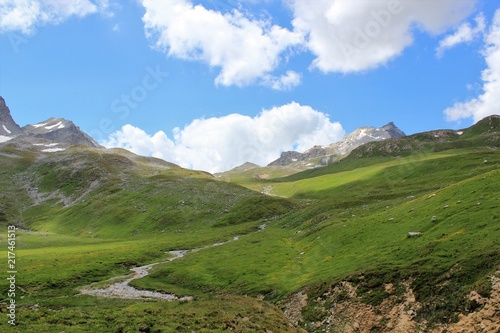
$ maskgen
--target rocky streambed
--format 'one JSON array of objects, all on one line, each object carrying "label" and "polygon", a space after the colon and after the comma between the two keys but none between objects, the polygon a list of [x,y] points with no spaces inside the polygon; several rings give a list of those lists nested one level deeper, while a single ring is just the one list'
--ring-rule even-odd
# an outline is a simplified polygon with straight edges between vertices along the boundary
[{"label": "rocky streambed", "polygon": [[[169,262],[184,257],[186,254],[217,246],[220,246],[232,241],[236,241],[240,238],[236,236],[229,241],[217,243],[201,248],[190,250],[178,250],[166,252],[172,256],[164,261],[157,262],[142,266],[135,267],[130,270],[134,273],[126,276],[118,276],[105,281],[92,283],[79,289],[81,294],[99,297],[108,298],[135,299],[158,299],[184,301],[193,300],[192,296],[179,297],[173,294],[163,293],[145,290],[140,290],[128,285],[131,281],[142,278],[149,275],[151,269],[156,265]],[[101,288],[101,285],[106,286]]]},{"label": "rocky streambed", "polygon": [[[173,256],[172,257],[164,261],[154,263],[142,266],[132,268],[133,276],[123,276],[115,277],[107,281],[111,284],[103,288],[96,287],[97,284],[102,284],[106,282],[97,282],[81,288],[80,291],[81,294],[107,298],[138,299],[152,298],[156,299],[175,300],[190,300],[193,298],[189,296],[179,298],[176,295],[137,289],[128,284],[132,281],[144,277],[148,275],[152,267],[159,264],[169,262],[182,257],[189,251],[169,251],[168,253]],[[116,280],[124,280],[118,282],[112,283]]]}]

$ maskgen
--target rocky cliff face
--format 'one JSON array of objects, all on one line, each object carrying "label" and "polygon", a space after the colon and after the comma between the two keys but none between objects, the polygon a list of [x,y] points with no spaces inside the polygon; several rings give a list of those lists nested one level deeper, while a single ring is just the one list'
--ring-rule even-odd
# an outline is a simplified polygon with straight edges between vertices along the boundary
[{"label": "rocky cliff face", "polygon": [[268,166],[285,166],[290,164],[294,162],[301,161],[305,160],[304,154],[299,152],[293,151],[288,151],[286,152],[282,152],[280,158],[270,163]]},{"label": "rocky cliff face", "polygon": [[361,127],[344,137],[341,141],[325,147],[320,146],[316,146],[303,153],[293,151],[289,152],[283,152],[280,157],[280,158],[270,163],[269,166],[285,166],[297,162],[309,162],[316,158],[321,157],[320,164],[326,165],[338,159],[347,155],[356,148],[364,144],[375,141],[382,141],[387,139],[404,137],[405,134],[391,122],[386,125],[379,128],[373,127]]},{"label": "rocky cliff face", "polygon": [[14,121],[12,117],[9,109],[6,104],[4,99],[0,96],[0,136],[3,136],[7,138],[13,137],[18,135],[23,134],[21,127]]}]

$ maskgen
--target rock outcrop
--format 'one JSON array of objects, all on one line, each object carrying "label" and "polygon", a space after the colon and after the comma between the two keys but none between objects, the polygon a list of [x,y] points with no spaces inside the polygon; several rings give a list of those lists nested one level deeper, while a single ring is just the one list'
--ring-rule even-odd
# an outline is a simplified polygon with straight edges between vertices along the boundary
[{"label": "rock outcrop", "polygon": [[320,164],[325,165],[329,164],[347,155],[356,148],[364,144],[375,141],[381,141],[389,139],[405,137],[405,133],[395,126],[392,121],[386,125],[379,128],[373,127],[361,127],[346,136],[340,141],[327,146],[315,146],[303,153],[292,151],[283,152],[279,158],[268,165],[271,166],[284,166],[299,162],[309,163],[310,165],[317,164],[311,161],[320,157]]},{"label": "rock outcrop", "polygon": [[12,137],[18,135],[23,134],[21,127],[14,121],[12,117],[9,109],[6,104],[4,99],[0,96],[0,136],[8,137]]}]

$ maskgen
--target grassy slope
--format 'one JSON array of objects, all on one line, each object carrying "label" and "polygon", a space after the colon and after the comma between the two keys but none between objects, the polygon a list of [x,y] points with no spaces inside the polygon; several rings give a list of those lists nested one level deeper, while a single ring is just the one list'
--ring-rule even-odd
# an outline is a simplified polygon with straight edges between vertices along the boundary
[{"label": "grassy slope", "polygon": [[[99,326],[104,331],[170,330],[223,332],[233,326],[244,331],[257,331],[264,328],[278,331],[297,330],[286,325],[283,317],[272,305],[244,297],[228,297],[224,294],[262,296],[276,303],[291,293],[306,288],[312,300],[341,279],[356,280],[365,290],[364,301],[375,304],[384,296],[383,283],[415,277],[414,288],[418,299],[427,305],[421,313],[422,318],[433,321],[447,321],[453,313],[464,310],[463,297],[472,288],[488,294],[487,275],[500,263],[499,187],[500,183],[499,152],[488,148],[473,148],[416,154],[401,158],[387,157],[349,159],[326,168],[311,170],[284,178],[258,182],[252,179],[252,186],[273,186],[273,193],[293,199],[265,197],[235,185],[215,181],[209,175],[123,156],[76,149],[75,155],[55,154],[42,161],[31,153],[5,147],[1,152],[0,183],[3,195],[0,224],[20,223],[39,232],[19,231],[17,254],[20,273],[18,277],[21,331],[43,332],[57,330],[84,332]],[[138,287],[198,296],[195,301],[183,304],[159,302],[100,300],[76,295],[76,287],[125,273],[130,266],[162,260],[167,250],[195,248],[235,237],[241,235],[238,241],[194,253],[168,264],[155,266],[151,275],[133,283]],[[34,206],[21,185],[28,184],[44,193],[62,193],[75,204],[65,207],[56,198]],[[312,301],[304,312],[306,321],[316,321],[321,315]],[[423,232],[420,238],[407,238],[408,231]],[[207,314],[207,308],[223,308],[220,312]],[[5,244],[5,233],[0,233],[0,243]],[[98,185],[92,189],[87,186],[95,180]],[[256,232],[261,224],[267,225],[265,230]],[[6,281],[1,281],[0,288],[6,289]],[[85,199],[75,200],[86,192]],[[444,275],[450,282],[443,285]],[[471,135],[467,140],[478,139]]]},{"label": "grassy slope", "polygon": [[[168,250],[196,248],[232,239],[236,235],[243,235],[258,229],[262,219],[282,214],[294,205],[287,200],[269,198],[236,185],[215,181],[210,174],[186,170],[154,159],[140,158],[121,151],[109,152],[76,148],[72,151],[42,156],[7,146],[0,149],[0,182],[3,197],[0,218],[0,225],[7,230],[7,224],[18,224],[16,251],[18,318],[19,328],[9,328],[5,319],[0,321],[1,332],[18,331],[43,332],[68,329],[75,332],[94,330],[99,327],[104,331],[148,329],[223,332],[228,326],[242,330],[262,328],[293,332],[280,312],[268,304],[240,297],[215,298],[201,295],[196,301],[184,305],[179,315],[177,306],[159,302],[100,300],[97,307],[93,305],[94,298],[78,296],[77,288],[93,282],[128,273],[130,267],[166,259]],[[206,318],[207,303],[219,306],[222,310]],[[27,189],[36,189],[43,201],[39,203],[28,195]],[[0,233],[0,244],[6,244],[7,233]],[[1,279],[0,290],[7,290],[7,280]],[[0,254],[6,257],[6,246],[2,246]],[[162,322],[156,319],[158,314],[166,316]],[[3,304],[0,311],[7,312]]]},{"label": "grassy slope", "polygon": [[[444,321],[454,312],[464,310],[463,296],[473,288],[487,290],[486,276],[500,264],[500,223],[498,215],[500,179],[500,155],[498,151],[473,149],[397,159],[373,160],[371,166],[346,172],[343,164],[337,173],[334,166],[330,167],[330,173],[317,177],[272,183],[277,195],[294,195],[303,199],[303,208],[284,217],[267,223],[267,229],[259,233],[249,235],[236,242],[195,254],[167,265],[156,267],[152,275],[135,283],[140,286],[153,286],[165,290],[178,287],[221,293],[228,292],[255,295],[263,294],[270,300],[277,301],[286,295],[308,286],[311,293],[317,295],[331,284],[360,273],[376,277],[366,297],[366,302],[378,302],[385,292],[375,289],[392,280],[415,276],[415,291],[420,301],[428,303],[429,312],[421,311],[427,320]],[[457,264],[460,268],[451,279],[455,282],[445,289],[427,287],[435,284]],[[413,239],[406,236],[411,231],[421,232],[423,236]],[[314,311],[309,319],[314,321]]]}]

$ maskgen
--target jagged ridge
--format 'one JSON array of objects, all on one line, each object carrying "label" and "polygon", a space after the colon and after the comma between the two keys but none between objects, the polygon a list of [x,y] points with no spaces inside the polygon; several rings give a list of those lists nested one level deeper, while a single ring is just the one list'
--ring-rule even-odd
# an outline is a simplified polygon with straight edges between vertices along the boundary
[{"label": "jagged ridge", "polygon": [[63,150],[69,146],[78,145],[84,145],[93,148],[103,148],[99,144],[71,121],[61,118],[56,118],[52,117],[45,121],[37,124],[25,126],[21,128],[14,120],[6,104],[4,99],[0,96],[0,143],[6,142],[16,138],[16,142],[22,146],[37,146],[41,147],[42,151],[51,152]]},{"label": "jagged ridge", "polygon": [[319,146],[315,146],[303,153],[293,151],[283,152],[279,158],[268,165],[269,166],[285,166],[297,162],[310,161],[321,156],[320,165],[327,165],[335,161],[344,156],[348,155],[351,151],[360,146],[369,142],[386,140],[387,139],[405,137],[405,133],[398,128],[393,122],[391,122],[379,128],[371,127],[361,127],[346,136],[340,141],[325,147]]}]

